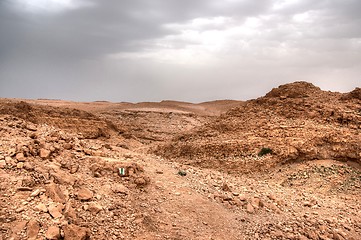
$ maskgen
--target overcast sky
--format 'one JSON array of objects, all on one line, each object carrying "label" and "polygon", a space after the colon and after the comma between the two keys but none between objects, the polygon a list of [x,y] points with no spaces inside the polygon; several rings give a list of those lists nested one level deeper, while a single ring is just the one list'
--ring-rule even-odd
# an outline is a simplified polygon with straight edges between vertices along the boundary
[{"label": "overcast sky", "polygon": [[361,0],[129,0],[0,0],[0,97],[63,99],[81,101],[105,100],[114,101],[158,101],[166,99],[197,102],[219,99],[247,99],[259,97],[280,84],[302,80],[311,82],[325,90],[346,92],[361,86]]}]

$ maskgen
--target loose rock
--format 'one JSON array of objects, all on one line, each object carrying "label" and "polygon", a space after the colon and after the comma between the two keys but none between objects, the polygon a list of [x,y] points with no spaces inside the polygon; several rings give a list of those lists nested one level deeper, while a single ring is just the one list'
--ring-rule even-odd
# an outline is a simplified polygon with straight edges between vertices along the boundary
[{"label": "loose rock", "polygon": [[64,240],[87,240],[89,237],[89,230],[83,227],[80,227],[76,225],[72,224],[68,225],[66,225],[62,228],[64,232]]},{"label": "loose rock", "polygon": [[39,223],[35,220],[30,220],[27,224],[27,235],[28,239],[36,239],[37,236],[40,229],[40,227]]},{"label": "loose rock", "polygon": [[83,188],[79,190],[77,194],[77,198],[82,201],[87,201],[93,198],[93,194],[94,195],[92,191],[86,188]]},{"label": "loose rock", "polygon": [[60,229],[56,226],[50,226],[46,232],[45,235],[46,239],[52,240],[56,240],[60,239],[61,235],[60,234]]}]

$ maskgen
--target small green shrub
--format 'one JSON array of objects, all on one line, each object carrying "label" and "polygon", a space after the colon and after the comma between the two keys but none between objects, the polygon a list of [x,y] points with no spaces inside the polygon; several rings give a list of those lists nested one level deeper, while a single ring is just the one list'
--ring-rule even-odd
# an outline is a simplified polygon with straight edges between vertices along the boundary
[{"label": "small green shrub", "polygon": [[260,155],[260,157],[268,154],[272,154],[273,153],[272,149],[268,148],[262,148],[258,154],[259,157]]},{"label": "small green shrub", "polygon": [[178,171],[178,175],[182,176],[186,176],[188,174],[184,171],[180,170]]}]

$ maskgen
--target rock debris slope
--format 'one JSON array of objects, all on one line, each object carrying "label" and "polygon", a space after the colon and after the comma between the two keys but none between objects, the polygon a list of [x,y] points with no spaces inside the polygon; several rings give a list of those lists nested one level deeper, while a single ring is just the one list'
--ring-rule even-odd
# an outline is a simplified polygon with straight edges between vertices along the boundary
[{"label": "rock debris slope", "polygon": [[67,240],[84,239],[292,239],[361,239],[361,206],[360,129],[361,107],[360,88],[346,94],[325,92],[306,82],[297,82],[278,87],[263,97],[245,102],[223,101],[194,104],[169,101],[158,103],[111,103],[105,102],[83,103],[66,102],[59,100],[20,100],[0,99],[0,239],[63,239]]},{"label": "rock debris slope", "polygon": [[[323,91],[309,83],[303,82],[284,85],[274,89],[263,97],[248,101],[241,106],[230,110],[216,119],[205,124],[194,132],[178,136],[171,142],[157,148],[156,153],[169,158],[175,158],[183,162],[198,166],[221,169],[231,172],[248,172],[258,170],[266,170],[281,163],[300,161],[331,159],[343,161],[350,161],[361,163],[361,111],[360,88],[346,94],[327,92]],[[260,157],[262,148],[273,150],[271,154]]]}]

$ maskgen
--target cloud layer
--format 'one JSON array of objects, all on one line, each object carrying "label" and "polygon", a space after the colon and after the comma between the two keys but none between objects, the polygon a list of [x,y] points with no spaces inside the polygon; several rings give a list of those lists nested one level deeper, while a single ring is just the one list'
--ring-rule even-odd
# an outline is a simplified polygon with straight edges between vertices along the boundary
[{"label": "cloud layer", "polygon": [[101,100],[122,101],[158,101],[164,99],[192,101],[205,101],[215,99],[246,99],[260,96],[279,84],[300,80],[310,81],[324,89],[338,91],[348,91],[361,84],[361,13],[361,2],[356,0],[322,0],[318,1],[304,0],[227,0],[221,1],[211,0],[185,1],[167,0],[109,0],[105,1],[95,0],[2,0],[0,4],[0,97],[39,98],[58,98],[85,101]]}]

